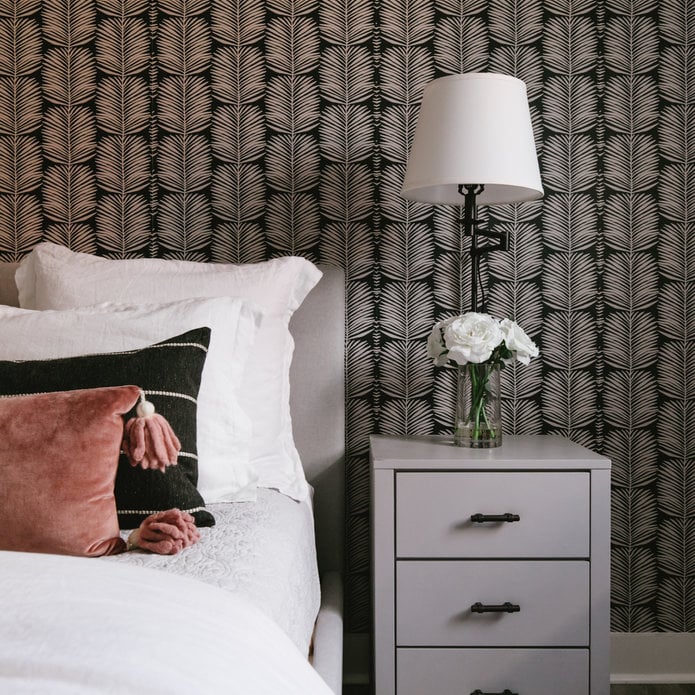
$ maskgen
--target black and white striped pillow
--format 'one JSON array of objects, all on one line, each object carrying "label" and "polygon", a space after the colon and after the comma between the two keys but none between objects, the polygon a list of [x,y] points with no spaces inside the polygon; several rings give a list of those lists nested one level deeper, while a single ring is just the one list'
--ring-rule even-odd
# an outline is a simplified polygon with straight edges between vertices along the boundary
[{"label": "black and white striped pillow", "polygon": [[138,385],[160,414],[168,420],[182,444],[177,465],[168,468],[163,472],[132,467],[125,456],[121,453],[115,485],[115,494],[120,527],[126,529],[135,528],[151,513],[175,507],[193,514],[198,526],[212,526],[215,522],[196,487],[198,475],[196,437],[197,397],[210,338],[210,328],[199,328],[144,348],[116,353],[99,354],[48,360],[24,361],[0,361],[0,396],[126,385]]}]

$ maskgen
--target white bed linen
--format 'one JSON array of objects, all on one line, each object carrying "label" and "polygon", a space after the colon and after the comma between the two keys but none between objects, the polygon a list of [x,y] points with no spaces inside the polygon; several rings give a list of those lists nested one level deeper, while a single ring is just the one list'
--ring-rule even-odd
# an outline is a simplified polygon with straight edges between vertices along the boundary
[{"label": "white bed linen", "polygon": [[201,539],[197,544],[174,556],[162,556],[140,551],[133,551],[103,559],[112,562],[144,566],[194,578],[246,597],[267,613],[288,635],[303,654],[308,655],[310,642],[320,603],[320,587],[317,566],[312,509],[309,501],[298,502],[274,490],[259,488],[257,501],[213,504],[206,506],[217,519],[214,528],[201,528]]},{"label": "white bed linen", "polygon": [[0,551],[0,692],[15,695],[79,695],[111,693],[139,695],[189,695],[193,693],[255,695],[328,695],[329,689],[277,624],[245,598],[198,581],[145,568],[101,562],[91,559]]}]

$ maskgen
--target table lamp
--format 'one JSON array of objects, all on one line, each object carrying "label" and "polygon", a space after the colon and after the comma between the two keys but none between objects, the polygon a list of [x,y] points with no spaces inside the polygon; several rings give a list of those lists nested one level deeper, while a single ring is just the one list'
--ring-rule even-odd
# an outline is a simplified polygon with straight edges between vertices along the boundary
[{"label": "table lamp", "polygon": [[[464,205],[464,234],[471,237],[472,288],[471,311],[478,311],[479,258],[482,253],[498,249],[507,250],[507,234],[478,230],[477,205],[505,204],[539,199],[543,194],[525,83],[515,77],[493,73],[466,73],[434,79],[425,88],[401,194],[405,198],[423,203]],[[478,236],[497,238],[497,245],[478,246]]]}]

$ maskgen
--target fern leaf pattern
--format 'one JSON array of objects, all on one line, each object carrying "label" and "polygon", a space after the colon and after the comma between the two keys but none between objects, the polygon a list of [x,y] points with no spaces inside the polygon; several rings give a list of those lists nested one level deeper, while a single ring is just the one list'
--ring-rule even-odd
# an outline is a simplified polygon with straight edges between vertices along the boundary
[{"label": "fern leaf pattern", "polygon": [[96,30],[96,6],[94,0],[57,0],[43,7],[41,15],[43,38],[51,46],[44,52],[42,70],[43,95],[45,100],[44,119],[47,127],[42,133],[43,152],[48,162],[43,178],[42,195],[45,220],[44,239],[70,247],[74,250],[94,253],[96,249],[94,222],[97,189],[92,160],[96,153],[96,130],[93,103],[97,87],[96,63],[92,45]]},{"label": "fern leaf pattern", "polygon": [[101,15],[96,34],[96,61],[99,72],[99,89],[96,101],[96,124],[100,132],[99,147],[96,159],[96,178],[99,191],[96,221],[96,243],[106,256],[118,258],[136,257],[146,251],[151,235],[149,202],[147,197],[150,181],[150,156],[148,140],[151,106],[148,79],[150,48],[147,0],[136,2],[111,0],[98,3],[97,7]]},{"label": "fern leaf pattern", "polygon": [[[319,194],[321,237],[319,249],[321,261],[344,267],[348,284],[361,286],[369,297],[368,281],[374,271],[374,236],[372,227],[375,192],[371,143],[375,141],[375,124],[369,107],[374,94],[374,69],[370,46],[374,31],[374,13],[370,5],[342,0],[331,0],[319,4],[318,16],[320,37],[324,43],[318,75],[320,99],[319,148],[321,159]],[[375,381],[370,342],[371,335],[354,335],[347,330],[346,397],[349,407],[355,402],[354,413],[364,419],[352,422],[362,437],[350,437],[347,454],[352,462],[350,470],[365,482],[369,479],[368,445],[374,416],[373,406]],[[346,510],[349,544],[346,552],[352,558],[359,558],[369,545],[369,486],[354,484],[347,488]],[[351,615],[369,614],[369,597],[355,591],[360,575],[369,572],[368,562],[352,561],[347,597]],[[347,310],[373,316],[373,310],[367,305],[356,304]],[[363,360],[369,361],[370,368],[366,369]],[[348,317],[348,327],[354,324]]]},{"label": "fern leaf pattern", "polygon": [[39,3],[32,0],[14,0],[0,6],[0,44],[3,48],[0,64],[0,151],[3,155],[0,171],[0,258],[4,261],[18,261],[41,237],[43,222],[38,195],[43,164],[39,143],[42,109],[40,83],[41,53],[41,40],[39,20]]},{"label": "fern leaf pattern", "polygon": [[[656,628],[655,612],[651,607],[656,597],[658,588],[656,558],[647,546],[633,546],[615,544],[611,554],[612,594],[611,617],[612,629],[616,631],[643,632],[653,632]],[[613,508],[613,514],[630,513],[630,500],[628,499],[624,508]]]},{"label": "fern leaf pattern", "polygon": [[39,3],[32,0],[13,0],[0,6],[0,44],[14,50],[3,50],[0,62],[0,260],[16,262],[41,238],[43,222],[42,212],[38,196],[43,166],[39,140],[42,110],[40,86],[41,42],[39,19]]},{"label": "fern leaf pattern", "polygon": [[409,148],[416,122],[415,106],[420,102],[424,86],[434,75],[434,62],[428,45],[435,33],[435,13],[431,3],[420,0],[394,0],[381,3],[379,14],[380,33],[382,41],[379,88],[382,101],[380,127],[381,149],[383,160],[380,176],[379,199],[382,220],[379,249],[379,267],[382,283],[379,306],[379,324],[382,342],[379,359],[379,378],[382,400],[379,416],[379,431],[384,432],[430,432],[432,427],[432,371],[422,347],[434,319],[432,290],[430,284],[434,260],[434,245],[430,230],[431,208],[404,201],[399,195]]},{"label": "fern leaf pattern", "polygon": [[207,75],[212,58],[210,26],[203,15],[210,10],[210,3],[199,0],[168,0],[160,4],[160,17],[156,45],[158,64],[160,72],[156,107],[158,124],[160,132],[157,156],[157,177],[160,197],[157,212],[157,239],[162,257],[192,260],[207,260],[212,235],[212,214],[208,191],[212,176],[212,155],[207,133],[212,118],[211,89]]},{"label": "fern leaf pattern", "polygon": [[[555,2],[546,3],[547,16],[542,41],[542,48],[546,72],[543,109],[544,141],[541,160],[543,178],[546,189],[543,240],[545,247],[542,292],[545,320],[540,339],[544,352],[552,360],[564,352],[565,360],[547,364],[541,396],[544,423],[552,431],[579,442],[594,442],[598,434],[596,429],[598,400],[594,374],[595,364],[588,364],[584,356],[597,353],[597,318],[591,310],[596,304],[597,284],[595,221],[597,217],[597,157],[595,123],[597,108],[597,28],[586,4]],[[593,236],[593,244],[586,240]]]},{"label": "fern leaf pattern", "polygon": [[263,261],[266,255],[266,245],[263,227],[266,187],[262,161],[265,151],[266,124],[262,104],[265,87],[265,59],[260,44],[264,35],[265,9],[261,0],[224,0],[213,4],[211,10],[212,33],[217,46],[213,54],[210,79],[213,99],[213,110],[211,128],[211,146],[214,159],[211,201],[215,224],[211,251],[213,260],[238,263]]},{"label": "fern leaf pattern", "polygon": [[317,190],[320,178],[320,155],[318,141],[318,129],[320,109],[320,91],[316,72],[319,66],[320,42],[316,2],[277,1],[269,3],[271,13],[267,21],[265,37],[266,59],[269,75],[265,93],[267,124],[267,143],[265,171],[268,188],[268,204],[266,212],[266,236],[274,254],[304,254],[311,257],[320,237],[320,213]]},{"label": "fern leaf pattern", "polygon": [[[692,272],[695,250],[687,243],[678,248],[685,235],[695,233],[695,212],[692,199],[691,155],[695,148],[695,138],[691,105],[695,96],[693,34],[686,4],[670,1],[658,4],[656,17],[661,43],[660,61],[656,78],[663,109],[664,120],[660,122],[657,136],[658,152],[662,161],[657,199],[660,218],[657,252],[660,292],[658,321],[661,332],[658,383],[660,402],[657,439],[660,463],[657,485],[661,513],[656,546],[659,575],[659,587],[656,611],[658,629],[668,631],[695,631],[695,604],[691,598],[695,574],[695,510],[692,499],[695,482],[695,382],[688,359],[692,354],[693,294],[695,290],[695,277]],[[675,127],[685,128],[681,134],[671,130]]]}]

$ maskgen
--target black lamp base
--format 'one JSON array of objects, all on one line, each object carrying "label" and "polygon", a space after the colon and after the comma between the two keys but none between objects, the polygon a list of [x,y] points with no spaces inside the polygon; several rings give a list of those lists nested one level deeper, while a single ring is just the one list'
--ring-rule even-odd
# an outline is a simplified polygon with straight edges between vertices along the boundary
[{"label": "black lamp base", "polygon": [[[498,250],[508,251],[508,240],[506,232],[495,232],[478,229],[477,196],[483,192],[485,188],[483,184],[459,184],[458,193],[464,196],[464,207],[463,230],[464,235],[471,237],[470,255],[472,272],[471,285],[471,311],[475,312],[479,311],[478,286],[480,282],[480,255]],[[478,237],[499,239],[498,243],[494,245],[478,246]],[[486,310],[483,305],[482,311]]]}]

